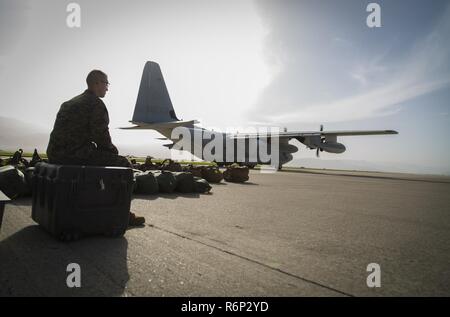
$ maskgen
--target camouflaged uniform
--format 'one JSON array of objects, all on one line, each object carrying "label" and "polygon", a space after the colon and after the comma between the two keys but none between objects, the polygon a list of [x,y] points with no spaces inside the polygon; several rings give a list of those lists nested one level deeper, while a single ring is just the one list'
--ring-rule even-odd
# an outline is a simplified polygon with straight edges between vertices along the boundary
[{"label": "camouflaged uniform", "polygon": [[57,115],[53,130],[51,133],[47,152],[49,163],[60,164],[87,165],[114,166],[121,166],[130,167],[129,161],[124,157],[118,155],[118,150],[112,143],[108,128],[109,120],[108,112],[105,105],[101,99],[96,96],[93,92],[86,90],[85,92],[62,104],[60,109]]}]

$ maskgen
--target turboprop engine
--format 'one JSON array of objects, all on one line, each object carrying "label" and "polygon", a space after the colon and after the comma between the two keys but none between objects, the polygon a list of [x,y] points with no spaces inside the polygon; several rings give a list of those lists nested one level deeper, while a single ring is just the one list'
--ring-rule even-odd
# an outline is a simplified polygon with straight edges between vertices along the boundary
[{"label": "turboprop engine", "polygon": [[[319,157],[319,152],[323,151],[331,153],[341,153],[345,152],[346,148],[342,143],[337,142],[337,135],[329,134],[325,134],[325,136],[313,135],[315,136],[296,138],[301,142],[307,146],[311,149],[316,149],[316,156]],[[323,131],[323,125],[320,126],[320,131]]]}]

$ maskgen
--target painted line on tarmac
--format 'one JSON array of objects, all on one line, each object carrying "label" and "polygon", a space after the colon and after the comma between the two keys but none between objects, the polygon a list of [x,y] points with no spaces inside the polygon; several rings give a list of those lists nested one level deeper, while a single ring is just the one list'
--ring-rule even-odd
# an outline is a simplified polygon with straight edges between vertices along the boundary
[{"label": "painted line on tarmac", "polygon": [[450,181],[438,180],[415,179],[411,178],[406,178],[387,176],[365,175],[348,174],[342,173],[325,172],[315,171],[307,171],[293,170],[285,169],[278,172],[286,172],[299,173],[310,174],[330,176],[343,176],[348,177],[371,178],[377,179],[398,180],[405,181],[420,182],[433,183],[450,184]]}]

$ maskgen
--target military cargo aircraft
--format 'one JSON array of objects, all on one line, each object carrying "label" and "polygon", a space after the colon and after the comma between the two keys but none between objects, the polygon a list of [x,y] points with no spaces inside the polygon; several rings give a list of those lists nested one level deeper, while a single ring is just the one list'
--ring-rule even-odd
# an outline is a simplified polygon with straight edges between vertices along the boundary
[{"label": "military cargo aircraft", "polygon": [[[319,131],[280,131],[273,133],[230,133],[211,131],[198,126],[198,120],[182,121],[176,116],[160,67],[157,63],[148,60],[144,67],[132,120],[130,121],[134,126],[121,128],[125,129],[151,129],[157,131],[164,136],[160,140],[169,140],[173,143],[163,145],[171,149],[178,149],[187,151],[202,159],[210,160],[203,150],[212,142],[220,140],[219,146],[223,146],[223,151],[220,151],[220,155],[214,155],[214,160],[219,166],[236,163],[253,167],[257,164],[271,164],[276,161],[276,168],[281,169],[282,165],[292,160],[293,154],[298,151],[297,146],[288,143],[291,139],[295,139],[304,144],[309,149],[315,150],[318,157],[321,151],[332,153],[343,153],[347,148],[336,140],[338,136],[380,135],[385,134],[399,134],[395,130],[324,131],[322,125]],[[269,149],[268,153],[277,155],[276,160],[265,161],[260,154],[262,148]],[[181,137],[179,133],[173,133],[178,128],[183,128],[190,135]],[[185,142],[187,141],[193,146],[180,146],[180,141],[183,137]],[[198,135],[202,136],[196,150],[195,139]],[[251,142],[256,142],[256,154],[252,149]],[[275,138],[277,142],[275,152]]]}]

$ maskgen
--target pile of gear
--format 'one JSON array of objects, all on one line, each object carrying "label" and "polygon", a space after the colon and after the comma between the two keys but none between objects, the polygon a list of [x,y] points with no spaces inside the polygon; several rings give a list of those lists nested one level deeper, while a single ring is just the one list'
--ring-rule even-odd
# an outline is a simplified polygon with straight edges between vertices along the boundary
[{"label": "pile of gear", "polygon": [[190,172],[195,176],[201,177],[212,183],[219,183],[223,180],[230,182],[241,183],[249,180],[249,166],[241,166],[235,163],[226,167],[226,169],[223,173],[217,166],[197,166],[189,165],[184,168],[184,170]]},{"label": "pile of gear", "polygon": [[134,193],[139,194],[144,194],[171,193],[175,192],[186,193],[206,193],[210,192],[211,187],[207,181],[199,177],[194,177],[190,172],[175,172],[160,170],[152,170],[146,171],[134,170],[135,181],[134,186]]},{"label": "pile of gear", "polygon": [[230,182],[246,182],[249,178],[249,168],[245,166],[241,166],[234,164],[230,166],[222,173],[217,166],[196,166],[191,164],[183,167],[180,163],[175,162],[169,158],[159,163],[152,163],[152,157],[147,157],[143,164],[139,164],[132,160],[136,182],[134,192],[138,194],[155,194],[159,192],[166,193],[178,192],[185,193],[199,192],[200,193],[208,193],[211,189],[210,183],[219,183],[223,180]]},{"label": "pile of gear", "polygon": [[24,150],[20,149],[15,152],[11,158],[5,159],[0,159],[0,190],[11,199],[15,199],[21,197],[30,196],[32,187],[31,180],[35,165],[40,162],[45,162],[46,160],[40,157],[36,149],[34,151],[31,161],[29,161],[22,157],[23,151]]},{"label": "pile of gear", "polygon": [[[246,166],[240,166],[237,164],[231,164],[223,173],[217,166],[195,165],[191,164],[184,166],[170,159],[166,159],[159,163],[152,161],[152,157],[148,156],[143,164],[139,164],[133,159],[130,160],[132,164],[134,173],[134,193],[145,195],[161,193],[171,193],[175,192],[184,193],[209,193],[212,187],[209,183],[219,183],[223,181],[239,183],[249,180],[249,168]],[[46,160],[41,158],[35,148],[31,161],[29,161],[22,157],[23,149],[18,149],[13,156],[7,159],[0,159],[0,190],[4,192],[9,198],[14,199],[19,197],[30,196],[32,187],[31,180],[33,175],[34,167],[38,162],[46,162]]]}]

